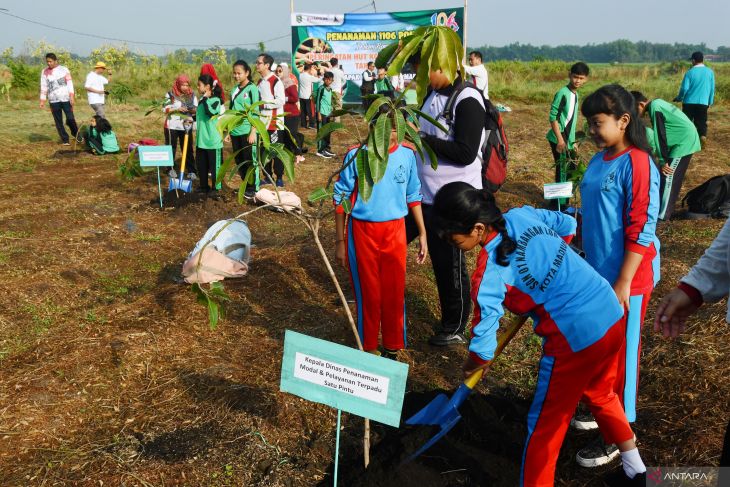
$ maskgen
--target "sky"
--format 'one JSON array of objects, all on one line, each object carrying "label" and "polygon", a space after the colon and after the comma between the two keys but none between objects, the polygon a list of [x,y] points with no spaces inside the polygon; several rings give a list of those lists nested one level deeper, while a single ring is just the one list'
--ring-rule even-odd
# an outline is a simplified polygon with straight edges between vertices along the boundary
[{"label": "sky", "polygon": [[[727,21],[730,17],[730,0],[615,0],[605,1],[527,0],[469,0],[467,43],[471,47],[485,45],[502,46],[515,42],[538,45],[585,44],[627,39],[634,41],[698,43],[705,42],[710,48],[730,44],[727,34]],[[212,2],[196,0],[122,0],[103,2],[96,0],[0,0],[0,8],[12,14],[45,24],[85,33],[142,42],[211,45],[233,45],[245,48],[255,48],[259,41],[265,41],[267,50],[290,50],[289,26],[290,0],[219,0]],[[12,45],[16,53],[22,53],[26,40],[42,40],[81,55],[87,55],[94,48],[109,41],[59,31],[21,21],[6,15],[0,10],[0,51]],[[365,0],[294,0],[295,11],[313,13],[372,12],[372,2]],[[440,0],[392,0],[374,2],[378,11],[399,11],[464,6],[460,1]],[[157,46],[129,42],[130,49],[150,54],[163,54],[176,50],[176,46]],[[208,15],[204,15],[208,5],[215,7]]]}]

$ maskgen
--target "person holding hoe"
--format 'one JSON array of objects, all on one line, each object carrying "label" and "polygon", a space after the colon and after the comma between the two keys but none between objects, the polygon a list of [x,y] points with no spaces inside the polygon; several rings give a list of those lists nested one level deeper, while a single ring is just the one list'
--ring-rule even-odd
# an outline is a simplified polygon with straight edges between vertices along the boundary
[{"label": "person holding hoe", "polygon": [[606,442],[617,444],[623,460],[623,471],[605,480],[610,485],[645,486],[646,469],[636,447],[634,435],[614,388],[619,357],[625,331],[623,310],[610,285],[596,271],[568,246],[576,231],[576,219],[562,213],[524,206],[502,214],[492,194],[462,182],[453,182],[443,186],[434,197],[431,225],[442,240],[463,251],[480,250],[472,280],[474,311],[468,357],[463,365],[464,375],[468,377],[481,369],[488,371],[497,346],[496,333],[505,308],[518,315],[528,315],[533,319],[535,332],[543,338],[543,349],[534,398],[527,417],[527,432],[520,475],[520,486],[540,487],[553,486],[558,455],[572,415],[579,401],[583,401],[594,414]]}]

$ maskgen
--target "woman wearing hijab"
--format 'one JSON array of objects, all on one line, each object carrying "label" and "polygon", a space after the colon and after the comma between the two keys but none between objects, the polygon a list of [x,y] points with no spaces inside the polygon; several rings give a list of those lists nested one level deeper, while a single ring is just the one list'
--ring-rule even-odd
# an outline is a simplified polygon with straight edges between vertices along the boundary
[{"label": "woman wearing hijab", "polygon": [[287,64],[281,63],[277,67],[275,72],[284,86],[285,98],[284,112],[286,113],[285,118],[285,125],[289,133],[284,135],[284,145],[295,155],[297,164],[305,159],[302,155],[303,136],[298,132],[300,115],[298,91],[297,85],[292,78],[296,79],[291,73]]},{"label": "woman wearing hijab", "polygon": [[[178,144],[182,150],[184,145],[186,126],[188,126],[190,131],[187,143],[187,155],[186,168],[191,175],[191,179],[195,178],[195,166],[193,138],[192,130],[198,101],[191,87],[189,78],[182,73],[175,79],[171,90],[167,92],[163,109],[165,115],[164,132],[165,144],[172,146],[174,160]],[[173,178],[177,177],[177,165],[170,170],[169,175]]]}]

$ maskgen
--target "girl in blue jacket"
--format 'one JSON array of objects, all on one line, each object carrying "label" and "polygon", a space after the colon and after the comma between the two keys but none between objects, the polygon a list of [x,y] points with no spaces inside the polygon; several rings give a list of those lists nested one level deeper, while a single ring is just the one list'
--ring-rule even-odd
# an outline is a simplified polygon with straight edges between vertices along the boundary
[{"label": "girl in blue jacket", "polygon": [[632,430],[613,387],[616,377],[618,356],[623,340],[625,328],[622,309],[610,285],[568,246],[576,230],[576,220],[561,213],[527,207],[517,208],[502,214],[491,193],[475,189],[467,183],[453,182],[442,187],[435,197],[433,209],[435,226],[440,237],[466,252],[480,246],[477,267],[472,278],[472,298],[475,306],[468,357],[463,368],[466,375],[489,367],[497,344],[496,333],[505,308],[516,314],[528,315],[533,319],[535,332],[543,338],[543,355],[540,361],[538,382],[534,399],[528,414],[527,433],[519,485],[532,486],[553,485],[558,454],[572,415],[579,401],[583,401],[593,413],[607,442],[618,444],[623,461],[623,472],[618,472],[615,485],[644,485],[646,469],[636,447]]}]

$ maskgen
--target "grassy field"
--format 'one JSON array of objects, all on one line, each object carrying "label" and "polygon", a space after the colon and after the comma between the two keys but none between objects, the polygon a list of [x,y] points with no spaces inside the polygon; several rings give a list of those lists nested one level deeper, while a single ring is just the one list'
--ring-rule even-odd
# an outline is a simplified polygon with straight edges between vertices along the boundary
[{"label": "grassy field", "polygon": [[[306,486],[330,483],[336,412],[277,391],[283,334],[286,328],[348,345],[354,344],[331,283],[303,226],[286,216],[259,211],[248,218],[255,245],[249,276],[224,284],[232,298],[227,317],[214,332],[208,329],[207,312],[178,278],[184,258],[211,222],[243,212],[230,189],[221,201],[209,200],[178,208],[158,209],[154,175],[123,183],[115,172],[123,156],[96,157],[59,146],[50,113],[37,108],[36,101],[14,97],[12,103],[0,102],[6,123],[0,126],[0,168],[6,179],[0,191],[0,400],[0,485],[187,485]],[[535,383],[540,344],[530,332],[523,330],[466,406],[465,419],[442,444],[406,469],[388,469],[387,445],[414,444],[407,431],[375,426],[371,481],[360,468],[362,419],[344,414],[341,474],[349,485],[516,485],[525,411]],[[723,303],[703,307],[682,339],[671,343],[645,329],[637,433],[647,465],[717,465],[729,401],[730,337]],[[514,108],[505,118],[512,150],[509,181],[497,197],[503,208],[524,204],[542,205],[541,185],[552,177],[551,157],[545,137],[548,99],[563,80],[558,71],[552,80],[529,76],[529,63],[524,75],[492,70],[493,98]],[[430,266],[417,267],[410,263],[407,287],[409,348],[402,358],[409,364],[409,398],[456,386],[466,349],[436,350],[425,344],[438,315],[438,302]],[[658,227],[662,245],[662,280],[650,305],[647,322],[653,319],[657,298],[669,290],[700,256],[723,222],[678,220]],[[684,185],[686,190],[717,174],[727,173],[730,160],[730,105],[724,102],[710,110],[710,143],[693,160]],[[164,93],[170,78],[107,110],[122,145],[143,137],[161,138],[161,119],[143,116],[146,95]],[[598,472],[582,470],[573,461],[576,450],[591,438],[569,432],[559,462],[558,485],[597,485]],[[308,155],[290,188],[302,196],[321,184],[336,163]],[[618,68],[597,66],[588,89],[613,80],[628,80],[632,88],[643,86],[637,76],[645,67]],[[645,92],[671,98],[670,80],[656,81],[649,69]],[[91,110],[83,102],[76,108],[79,121],[91,117]],[[349,140],[334,140],[335,152],[342,154]],[[323,230],[325,243],[334,232],[331,222]],[[594,148],[583,146],[581,154],[588,158]],[[348,282],[345,271],[337,270],[342,282]]]}]

